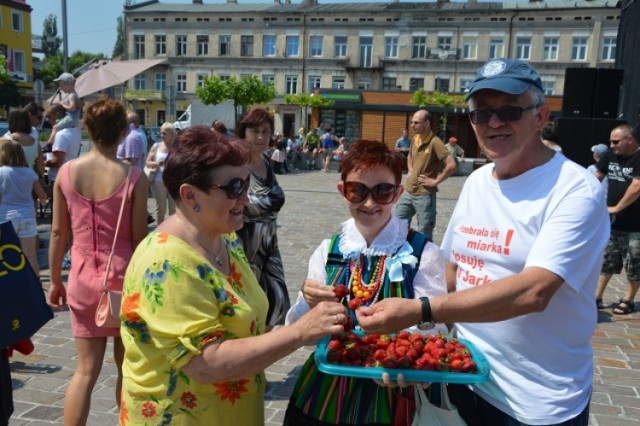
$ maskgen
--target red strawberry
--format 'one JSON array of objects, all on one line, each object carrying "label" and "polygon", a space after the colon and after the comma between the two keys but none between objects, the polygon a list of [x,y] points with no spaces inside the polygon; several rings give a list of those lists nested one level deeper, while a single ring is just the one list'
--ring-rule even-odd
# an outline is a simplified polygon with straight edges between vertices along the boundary
[{"label": "red strawberry", "polygon": [[354,311],[358,309],[361,305],[362,303],[360,299],[358,298],[354,298],[349,301],[349,309],[353,310]]},{"label": "red strawberry", "polygon": [[341,343],[336,339],[332,339],[327,346],[328,350],[339,350],[341,347]]},{"label": "red strawberry", "polygon": [[334,293],[338,299],[341,299],[345,297],[349,294],[349,289],[344,285],[339,285],[333,288],[334,292]]}]

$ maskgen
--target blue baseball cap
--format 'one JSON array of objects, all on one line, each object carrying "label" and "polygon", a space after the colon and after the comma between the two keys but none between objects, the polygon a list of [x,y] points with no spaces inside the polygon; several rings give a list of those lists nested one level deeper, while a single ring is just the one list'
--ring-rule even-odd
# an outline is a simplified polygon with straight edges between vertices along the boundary
[{"label": "blue baseball cap", "polygon": [[532,85],[542,90],[542,83],[539,75],[529,63],[519,60],[514,60],[503,58],[490,61],[478,69],[475,80],[472,83],[465,99],[467,102],[471,96],[479,90],[490,89],[514,95],[518,95],[523,93]]},{"label": "blue baseball cap", "polygon": [[599,144],[591,147],[591,151],[599,156],[603,156],[604,155],[609,151],[609,147],[607,145],[603,144]]}]

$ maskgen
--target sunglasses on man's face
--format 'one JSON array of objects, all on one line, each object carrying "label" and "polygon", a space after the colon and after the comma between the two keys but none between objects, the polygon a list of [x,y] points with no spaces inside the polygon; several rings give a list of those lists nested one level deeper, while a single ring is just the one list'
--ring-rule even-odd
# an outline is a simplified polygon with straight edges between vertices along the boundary
[{"label": "sunglasses on man's face", "polygon": [[360,182],[353,181],[344,182],[343,189],[343,195],[349,202],[356,203],[364,202],[368,198],[369,194],[377,204],[388,204],[392,202],[395,196],[397,188],[397,185],[386,183],[380,183],[371,188]]},{"label": "sunglasses on man's face", "polygon": [[241,178],[234,178],[229,181],[227,185],[221,185],[211,184],[211,188],[217,189],[224,190],[228,198],[232,200],[237,199],[240,197],[248,190],[250,182],[250,177],[247,177],[246,180]]},{"label": "sunglasses on man's face", "polygon": [[484,124],[489,122],[494,113],[501,122],[511,122],[520,120],[524,112],[537,108],[540,105],[534,104],[527,107],[513,106],[505,106],[495,109],[488,108],[471,111],[469,114],[470,121],[475,124]]}]

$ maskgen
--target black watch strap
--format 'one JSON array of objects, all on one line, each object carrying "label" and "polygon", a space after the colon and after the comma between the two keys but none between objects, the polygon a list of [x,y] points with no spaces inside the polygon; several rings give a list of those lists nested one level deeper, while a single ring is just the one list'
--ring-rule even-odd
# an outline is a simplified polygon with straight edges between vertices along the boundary
[{"label": "black watch strap", "polygon": [[428,297],[421,297],[420,299],[422,307],[422,311],[421,322],[423,323],[427,323],[432,322],[432,315],[430,301]]}]

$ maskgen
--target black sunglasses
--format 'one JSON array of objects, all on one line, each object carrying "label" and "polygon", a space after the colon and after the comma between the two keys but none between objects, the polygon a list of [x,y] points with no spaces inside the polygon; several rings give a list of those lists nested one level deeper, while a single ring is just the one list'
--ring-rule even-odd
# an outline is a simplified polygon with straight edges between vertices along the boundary
[{"label": "black sunglasses", "polygon": [[475,124],[484,124],[490,121],[491,118],[495,113],[499,119],[504,122],[511,122],[520,120],[524,112],[531,110],[541,105],[538,104],[534,104],[527,107],[513,106],[504,106],[497,109],[490,109],[488,108],[471,111],[469,114],[470,121]]},{"label": "black sunglasses", "polygon": [[397,188],[397,185],[386,183],[380,183],[371,188],[360,182],[353,181],[344,182],[343,189],[343,195],[349,202],[358,203],[365,201],[370,194],[376,203],[381,204],[388,204],[392,202],[395,196]]},{"label": "black sunglasses", "polygon": [[613,139],[608,142],[612,145],[616,145],[620,143],[620,142],[624,140],[629,136],[625,136],[618,140],[615,140]]},{"label": "black sunglasses", "polygon": [[247,177],[247,179],[238,178],[234,178],[229,181],[227,185],[221,185],[211,184],[211,188],[225,190],[226,196],[230,199],[237,199],[243,195],[248,190],[250,183],[250,177]]}]

